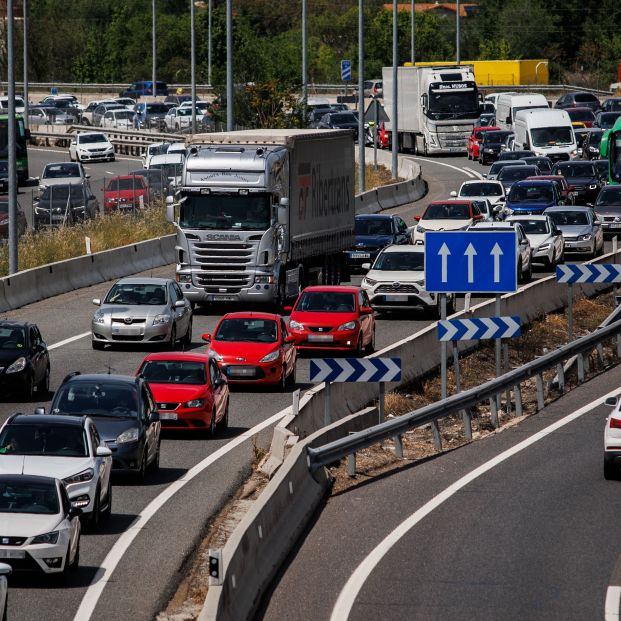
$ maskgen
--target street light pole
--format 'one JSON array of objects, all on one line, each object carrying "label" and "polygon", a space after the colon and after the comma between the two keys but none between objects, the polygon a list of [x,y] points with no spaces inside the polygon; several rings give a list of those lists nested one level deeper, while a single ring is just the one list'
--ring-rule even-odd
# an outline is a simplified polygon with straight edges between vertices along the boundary
[{"label": "street light pole", "polygon": [[358,96],[358,135],[359,157],[359,192],[364,192],[366,188],[365,185],[365,151],[364,110],[364,11],[363,0],[359,0],[358,3]]},{"label": "street light pole", "polygon": [[461,63],[460,57],[460,0],[456,0],[456,61],[458,65]]},{"label": "street light pole", "polygon": [[24,110],[24,125],[27,129],[29,125],[29,105],[28,82],[28,0],[23,0],[23,80]]},{"label": "street light pole", "polygon": [[208,83],[210,87],[212,84],[212,0],[209,0],[208,5]]},{"label": "street light pole", "polygon": [[304,115],[306,114],[306,110],[308,98],[307,71],[307,0],[302,0],[302,99]]},{"label": "street light pole", "polygon": [[398,90],[398,5],[397,0],[393,0],[393,38],[392,61],[392,93],[391,128],[392,169],[392,177],[397,179],[398,173],[398,114],[397,104]]},{"label": "street light pole", "polygon": [[416,37],[415,28],[415,0],[411,0],[411,58],[412,66],[415,66],[416,61],[415,46],[415,35]]},{"label": "street light pole", "polygon": [[195,29],[195,0],[190,0],[191,33],[191,95],[192,105],[191,113],[192,117],[191,122],[191,130],[192,134],[196,134],[196,52]]},{"label": "street light pole", "polygon": [[152,93],[154,100],[156,95],[156,0],[152,0]]},{"label": "street light pole", "polygon": [[233,62],[232,11],[232,0],[226,0],[226,34],[227,50],[226,75],[227,123],[227,131],[233,131],[234,127],[234,115]]},{"label": "street light pole", "polygon": [[14,46],[14,11],[13,0],[7,0],[7,43],[8,119],[8,184],[9,188],[8,205],[9,275],[16,273],[18,269],[17,202],[16,171],[16,132],[15,109],[15,69]]}]

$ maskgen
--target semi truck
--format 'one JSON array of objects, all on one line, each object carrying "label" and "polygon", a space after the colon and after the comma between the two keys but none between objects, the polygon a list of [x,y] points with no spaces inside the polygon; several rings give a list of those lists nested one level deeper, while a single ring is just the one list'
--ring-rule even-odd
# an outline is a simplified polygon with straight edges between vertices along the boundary
[{"label": "semi truck", "polygon": [[[466,152],[467,139],[479,118],[479,99],[477,87],[471,65],[447,65],[445,66],[414,66],[397,68],[397,132],[399,140],[399,149],[409,149],[429,155]],[[386,124],[386,129],[392,133],[393,127],[391,118],[392,112],[392,67],[383,67],[384,108],[389,120]]]},{"label": "semi truck", "polygon": [[167,219],[177,225],[176,277],[186,297],[194,304],[225,303],[244,303],[282,305],[296,296],[307,283],[339,284],[344,275],[344,251],[354,243],[354,145],[352,132],[347,130],[265,129],[194,135],[187,139],[188,150],[180,185],[167,204]]}]

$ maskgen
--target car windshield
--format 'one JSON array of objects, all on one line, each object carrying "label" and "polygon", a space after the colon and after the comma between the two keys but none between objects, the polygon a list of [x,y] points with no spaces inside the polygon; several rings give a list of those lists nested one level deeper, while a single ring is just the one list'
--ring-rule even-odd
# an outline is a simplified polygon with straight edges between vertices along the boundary
[{"label": "car windshield", "polygon": [[580,93],[574,95],[574,101],[581,103],[595,103],[599,104],[599,101],[595,95],[588,93]]},{"label": "car windshield", "polygon": [[80,177],[80,172],[78,164],[64,163],[57,164],[49,164],[44,168],[43,177],[47,179],[51,178]]},{"label": "car windshield", "polygon": [[168,106],[164,104],[154,103],[146,103],[146,110],[147,114],[166,114],[168,110]]},{"label": "car windshield", "polygon": [[506,131],[488,131],[483,133],[482,140],[484,145],[491,144],[502,144],[505,140],[511,133]]},{"label": "car windshield", "polygon": [[567,177],[589,177],[596,176],[596,172],[593,164],[586,162],[573,162],[569,163],[556,164],[553,170],[553,174],[560,175]]},{"label": "car windshield", "polygon": [[554,211],[546,212],[546,214],[549,215],[553,222],[558,226],[582,226],[590,224],[586,213],[577,211],[560,211],[558,212]]},{"label": "car windshield", "polygon": [[86,134],[78,136],[78,142],[81,144],[88,144],[106,142],[108,141],[107,137],[103,134]]},{"label": "car windshield", "polygon": [[232,318],[222,320],[218,327],[214,336],[214,341],[235,342],[250,342],[273,343],[277,341],[278,337],[278,330],[276,321],[267,319],[249,318]]},{"label": "car windshield", "polygon": [[568,113],[572,121],[594,121],[594,116],[593,111],[589,109],[568,109]]},{"label": "car windshield", "polygon": [[13,479],[1,478],[0,483],[0,513],[12,513],[56,515],[60,513],[59,500],[55,482],[53,480],[32,482],[27,480],[25,481],[17,476]]},{"label": "car windshield", "polygon": [[543,219],[535,219],[531,220],[519,219],[518,222],[523,228],[526,234],[549,234],[549,225],[547,220]]},{"label": "car windshield", "polygon": [[608,160],[595,160],[594,165],[596,168],[598,175],[603,176],[607,176],[608,174],[609,164]]},{"label": "car windshield", "polygon": [[501,170],[497,178],[501,181],[514,181],[526,179],[527,177],[532,176],[537,174],[537,170],[533,167],[529,166],[517,166],[513,167],[506,167]]},{"label": "car windshield", "polygon": [[78,426],[60,425],[7,425],[0,434],[0,454],[53,456],[62,457],[88,457],[88,446],[83,428]]},{"label": "car windshield", "polygon": [[355,234],[359,236],[392,235],[392,220],[385,218],[357,218],[355,221]]},{"label": "car windshield", "polygon": [[333,123],[353,123],[357,122],[356,117],[351,113],[341,113],[337,114],[330,114],[330,121]]},{"label": "car windshield", "polygon": [[133,190],[137,189],[142,190],[144,189],[144,179],[140,176],[133,176],[128,178],[114,179],[110,180],[105,190],[106,192],[115,191],[129,190]]},{"label": "car windshield", "polygon": [[610,206],[612,205],[621,206],[621,187],[617,186],[613,187],[607,187],[602,189],[597,198],[595,205],[598,206]]},{"label": "car windshield", "polygon": [[372,269],[382,271],[422,271],[424,268],[424,252],[385,252],[379,255]]},{"label": "car windshield", "polygon": [[17,326],[0,326],[0,351],[5,350],[23,350],[26,346],[26,332],[25,328]]},{"label": "car windshield", "polygon": [[104,304],[143,305],[161,306],[166,304],[166,286],[158,284],[144,284],[116,283],[109,291],[104,301]]},{"label": "car windshield", "polygon": [[114,418],[136,418],[138,406],[137,392],[134,386],[105,380],[98,381],[84,381],[70,382],[60,387],[55,395],[51,410],[52,414],[104,416]]},{"label": "car windshield", "polygon": [[271,211],[270,194],[257,194],[239,195],[235,194],[219,195],[213,194],[209,195],[190,196],[182,200],[180,211],[180,219],[179,223],[182,228],[197,229],[226,230],[245,230],[266,231],[271,225]]},{"label": "car windshield", "polygon": [[132,120],[134,116],[135,113],[133,111],[125,110],[121,110],[113,112],[113,117],[118,120],[121,119],[128,120]]},{"label": "car windshield", "polygon": [[83,202],[85,197],[85,188],[80,184],[74,184],[70,185],[66,185],[46,186],[41,195],[41,201],[67,201],[70,192],[72,201],[79,201]]},{"label": "car windshield", "polygon": [[470,219],[470,205],[462,203],[438,203],[429,205],[422,219],[425,220],[437,220],[441,219],[454,220],[465,220]]},{"label": "car windshield", "polygon": [[179,384],[202,385],[206,385],[206,371],[204,362],[177,360],[147,360],[140,369],[142,376],[149,382],[167,384]]},{"label": "car windshield", "polygon": [[536,147],[540,147],[550,145],[571,145],[574,141],[572,128],[569,125],[564,127],[533,128],[531,131],[532,144]]},{"label": "car windshield", "polygon": [[528,157],[523,159],[527,164],[536,166],[543,172],[549,173],[552,169],[552,165],[551,161],[547,158],[543,157]]},{"label": "car windshield", "polygon": [[523,202],[536,203],[549,203],[553,201],[553,191],[551,187],[546,185],[529,186],[513,185],[508,196],[508,201],[515,203]]},{"label": "car windshield", "polygon": [[340,313],[338,312],[350,313],[355,312],[355,294],[349,292],[327,291],[304,291],[295,307],[294,311],[303,312],[317,312]]},{"label": "car windshield", "polygon": [[603,135],[603,132],[593,132],[589,135],[588,140],[588,146],[591,147],[596,147],[599,149]]},{"label": "car windshield", "polygon": [[475,182],[465,184],[461,187],[459,195],[464,197],[479,196],[501,196],[503,193],[501,185],[496,183]]},{"label": "car windshield", "polygon": [[621,115],[621,112],[611,112],[607,113],[603,113],[599,118],[599,126],[604,129],[610,129]]},{"label": "car windshield", "polygon": [[176,111],[177,116],[191,116],[192,111],[191,107],[185,108],[186,107],[182,107],[177,109],[177,113]]},{"label": "car windshield", "polygon": [[2,160],[0,162],[0,172],[3,173],[7,172],[8,174],[8,161]]},{"label": "car windshield", "polygon": [[160,144],[152,145],[147,148],[147,154],[151,156],[159,155],[163,155],[167,153],[169,146],[170,148],[170,143],[164,143]]}]

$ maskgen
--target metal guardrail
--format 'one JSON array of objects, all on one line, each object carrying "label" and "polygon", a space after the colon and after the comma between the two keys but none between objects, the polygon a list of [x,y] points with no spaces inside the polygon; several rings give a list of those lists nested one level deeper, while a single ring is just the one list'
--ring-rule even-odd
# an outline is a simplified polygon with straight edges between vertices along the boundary
[{"label": "metal guardrail", "polygon": [[486,383],[432,404],[317,448],[307,448],[308,466],[313,471],[370,446],[394,437],[396,443],[397,455],[402,457],[401,436],[408,430],[435,422],[440,418],[456,413],[462,412],[466,429],[466,438],[472,438],[468,409],[489,400],[494,427],[498,427],[497,408],[497,396],[506,391],[514,390],[516,413],[519,417],[522,413],[521,383],[533,377],[537,379],[537,410],[544,408],[544,393],[543,372],[556,366],[560,379],[558,388],[562,391],[564,387],[563,361],[572,356],[578,356],[578,382],[584,381],[585,369],[588,363],[585,359],[585,355],[597,347],[599,355],[603,359],[603,342],[613,337],[617,338],[616,356],[621,359],[621,319],[613,323],[526,364]]}]

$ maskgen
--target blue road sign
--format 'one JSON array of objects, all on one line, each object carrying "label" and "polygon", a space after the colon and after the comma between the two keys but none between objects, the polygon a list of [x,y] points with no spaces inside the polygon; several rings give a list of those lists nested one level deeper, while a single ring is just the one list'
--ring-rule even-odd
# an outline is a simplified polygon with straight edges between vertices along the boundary
[{"label": "blue road sign", "polygon": [[342,81],[351,81],[351,60],[341,60],[341,77]]},{"label": "blue road sign", "polygon": [[58,95],[58,88],[56,87],[51,87],[50,92],[51,95],[54,96]]},{"label": "blue road sign", "polygon": [[336,359],[324,358],[324,359],[310,359],[310,382],[317,383],[324,382],[382,382],[401,381],[401,358],[370,358],[366,359],[346,358]]},{"label": "blue road sign", "polygon": [[459,320],[442,320],[438,322],[438,340],[443,341],[472,340],[507,338],[518,336],[521,334],[520,316],[505,316],[503,317],[475,318]]},{"label": "blue road sign", "polygon": [[425,235],[425,287],[427,291],[438,293],[466,293],[470,292],[493,293],[503,293],[517,291],[517,241],[515,231],[428,231]]},{"label": "blue road sign", "polygon": [[572,284],[577,283],[621,283],[621,265],[617,264],[566,264],[562,265],[557,265],[556,272],[557,281],[560,283]]}]

